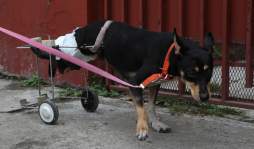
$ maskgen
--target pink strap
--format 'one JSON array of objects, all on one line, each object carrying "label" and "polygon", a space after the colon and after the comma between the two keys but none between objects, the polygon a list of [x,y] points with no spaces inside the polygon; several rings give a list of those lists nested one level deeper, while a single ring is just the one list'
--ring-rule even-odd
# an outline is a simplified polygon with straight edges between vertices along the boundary
[{"label": "pink strap", "polygon": [[111,80],[121,84],[129,87],[140,88],[139,86],[135,86],[128,83],[120,79],[105,71],[94,66],[79,59],[59,51],[50,47],[45,46],[40,43],[34,41],[24,36],[19,34],[0,27],[0,31],[8,35],[20,40],[44,51],[48,53],[59,57],[65,60],[77,65],[94,73]]}]

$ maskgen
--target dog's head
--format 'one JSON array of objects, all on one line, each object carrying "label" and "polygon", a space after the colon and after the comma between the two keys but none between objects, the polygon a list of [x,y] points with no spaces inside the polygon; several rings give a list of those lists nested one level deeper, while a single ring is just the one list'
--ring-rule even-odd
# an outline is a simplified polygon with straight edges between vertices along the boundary
[{"label": "dog's head", "polygon": [[193,41],[181,39],[177,36],[175,29],[173,33],[173,38],[176,45],[175,52],[175,54],[178,56],[178,60],[177,64],[178,68],[178,72],[181,78],[186,84],[190,90],[191,92],[192,97],[196,100],[201,101],[207,101],[210,97],[210,80],[212,76],[213,64],[212,53],[214,44],[214,40],[212,35],[211,33],[207,33],[205,37],[204,47],[197,46]]}]

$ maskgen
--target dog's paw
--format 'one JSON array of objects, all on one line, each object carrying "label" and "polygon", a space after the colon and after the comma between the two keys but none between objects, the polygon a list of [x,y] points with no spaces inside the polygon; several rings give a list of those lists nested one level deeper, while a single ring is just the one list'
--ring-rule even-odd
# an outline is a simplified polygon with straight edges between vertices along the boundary
[{"label": "dog's paw", "polygon": [[171,132],[171,128],[167,125],[157,120],[153,122],[151,122],[151,127],[156,131],[160,133],[167,133]]},{"label": "dog's paw", "polygon": [[138,140],[143,141],[147,139],[148,137],[148,125],[145,123],[138,123],[137,126],[136,135]]},{"label": "dog's paw", "polygon": [[148,132],[146,131],[139,131],[141,132],[137,132],[136,136],[138,140],[143,141],[147,139],[148,137]]}]

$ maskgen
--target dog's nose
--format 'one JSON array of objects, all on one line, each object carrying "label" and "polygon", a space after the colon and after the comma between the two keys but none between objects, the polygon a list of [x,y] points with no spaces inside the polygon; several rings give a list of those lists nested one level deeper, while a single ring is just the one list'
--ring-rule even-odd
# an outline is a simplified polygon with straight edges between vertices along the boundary
[{"label": "dog's nose", "polygon": [[207,93],[200,93],[199,97],[200,95],[200,100],[203,102],[207,102],[209,98],[209,94]]}]

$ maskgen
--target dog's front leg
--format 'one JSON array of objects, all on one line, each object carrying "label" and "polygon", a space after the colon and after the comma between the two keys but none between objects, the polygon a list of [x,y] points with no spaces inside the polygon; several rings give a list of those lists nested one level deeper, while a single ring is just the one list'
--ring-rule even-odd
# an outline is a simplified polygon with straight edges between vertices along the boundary
[{"label": "dog's front leg", "polygon": [[136,108],[137,115],[137,119],[136,134],[137,138],[142,141],[143,140],[145,140],[148,136],[148,129],[147,114],[144,107],[143,93],[142,89],[135,89],[131,88],[130,90],[132,95],[132,99],[134,104]]},{"label": "dog's front leg", "polygon": [[155,99],[157,98],[159,87],[160,89],[160,85],[156,86],[153,86],[149,88],[149,93],[148,110],[148,114],[149,122],[151,125],[151,126],[155,131],[163,133],[167,133],[171,131],[171,130],[168,125],[167,125],[160,121],[156,114],[155,109]]}]

